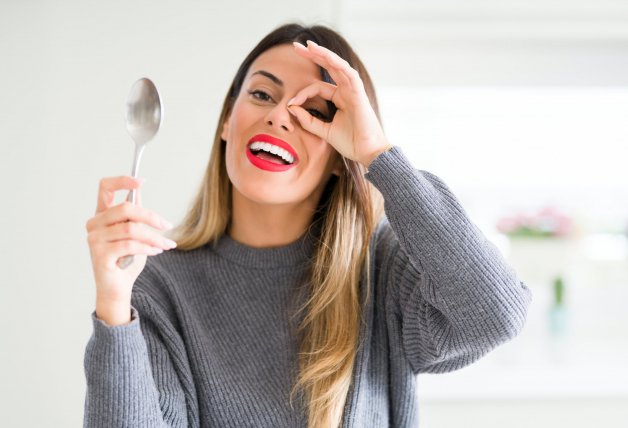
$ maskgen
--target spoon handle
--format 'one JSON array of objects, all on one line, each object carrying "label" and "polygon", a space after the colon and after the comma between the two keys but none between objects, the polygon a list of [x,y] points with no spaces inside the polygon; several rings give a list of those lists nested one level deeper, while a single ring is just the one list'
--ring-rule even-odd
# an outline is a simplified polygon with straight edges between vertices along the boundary
[{"label": "spoon handle", "polygon": [[134,260],[134,256],[132,255],[128,255],[118,259],[117,264],[119,268],[124,269],[125,269],[132,264]]},{"label": "spoon handle", "polygon": [[[134,256],[132,255],[129,255],[121,257],[117,261],[118,268],[125,269],[128,267],[132,264],[134,260]],[[135,189],[132,189],[129,193],[127,197],[127,201],[134,204],[135,202]]]},{"label": "spoon handle", "polygon": [[[139,166],[142,153],[145,146],[144,144],[136,144],[132,172],[132,176],[137,179],[139,171]],[[133,263],[134,259],[134,255],[128,255],[118,259],[117,264],[120,269],[125,269]],[[127,201],[133,204],[137,203],[136,202],[136,189],[131,189],[127,197]]]}]

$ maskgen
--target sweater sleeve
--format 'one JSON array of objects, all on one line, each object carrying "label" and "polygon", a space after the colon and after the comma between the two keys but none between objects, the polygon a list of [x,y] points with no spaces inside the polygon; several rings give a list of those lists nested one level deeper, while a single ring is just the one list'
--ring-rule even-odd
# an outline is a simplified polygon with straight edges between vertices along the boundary
[{"label": "sweater sleeve", "polygon": [[95,310],[92,314],[94,330],[86,348],[84,363],[87,386],[84,410],[84,427],[187,427],[186,400],[172,360],[148,311],[142,311],[142,316],[135,306],[144,307],[147,299],[140,296],[134,296],[134,306],[132,306],[132,320],[129,324],[120,326],[110,326],[96,317]]},{"label": "sweater sleeve", "polygon": [[440,373],[459,369],[475,361],[496,347],[517,335],[524,325],[531,298],[531,292],[504,259],[498,250],[471,221],[453,193],[441,179],[426,171],[416,170],[398,146],[378,156],[370,165],[366,177],[383,195],[388,225],[385,220],[378,241],[386,242],[381,275],[386,292],[387,320],[400,323],[392,330],[400,332],[404,351],[413,373]]}]

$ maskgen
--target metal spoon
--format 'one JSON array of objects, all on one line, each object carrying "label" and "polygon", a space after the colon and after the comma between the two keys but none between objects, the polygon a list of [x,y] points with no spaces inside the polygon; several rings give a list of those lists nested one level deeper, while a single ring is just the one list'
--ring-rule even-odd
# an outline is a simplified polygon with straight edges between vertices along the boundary
[{"label": "metal spoon", "polygon": [[[147,78],[141,78],[134,83],[128,95],[126,105],[126,118],[127,130],[131,137],[135,143],[135,151],[132,172],[132,176],[137,178],[141,156],[146,145],[155,135],[158,131],[161,123],[163,114],[160,97],[156,87],[152,81]],[[133,263],[134,259],[134,255],[128,255],[118,259],[117,264],[120,268],[125,269]],[[128,194],[127,201],[136,204],[136,190],[132,189]]]}]

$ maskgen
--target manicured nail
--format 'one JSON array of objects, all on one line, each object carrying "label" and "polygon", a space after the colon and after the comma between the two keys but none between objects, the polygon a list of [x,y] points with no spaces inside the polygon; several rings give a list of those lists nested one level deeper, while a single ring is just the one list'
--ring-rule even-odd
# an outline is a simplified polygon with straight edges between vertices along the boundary
[{"label": "manicured nail", "polygon": [[295,97],[291,99],[287,102],[287,105],[288,107],[293,105],[295,101],[296,97]]},{"label": "manicured nail", "polygon": [[314,42],[310,40],[307,40],[306,42],[309,48],[310,45],[317,46],[319,45]]},{"label": "manicured nail", "polygon": [[169,222],[163,219],[161,221],[162,227],[163,229],[168,230],[172,229],[173,227],[173,225]]},{"label": "manicured nail", "polygon": [[164,251],[160,248],[154,247],[152,247],[149,253],[152,255],[155,255],[160,254]]},{"label": "manicured nail", "polygon": [[171,249],[175,248],[177,245],[178,244],[174,241],[169,239],[166,239],[166,245]]}]

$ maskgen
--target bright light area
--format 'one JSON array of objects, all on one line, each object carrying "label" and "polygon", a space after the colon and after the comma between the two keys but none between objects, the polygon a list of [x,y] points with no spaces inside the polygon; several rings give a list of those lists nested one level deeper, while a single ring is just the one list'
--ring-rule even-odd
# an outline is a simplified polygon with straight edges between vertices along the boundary
[{"label": "bright light area", "polygon": [[621,231],[628,221],[628,169],[625,162],[628,157],[628,87],[414,87],[410,88],[380,88],[378,92],[383,120],[387,135],[393,143],[402,147],[418,168],[434,173],[447,181],[482,227],[493,223],[508,210],[540,207],[549,204],[568,210],[587,228],[602,231]]},{"label": "bright light area", "polygon": [[474,187],[524,187],[545,186],[555,188],[569,188],[603,186],[620,187],[628,191],[628,170],[625,166],[628,155],[628,88],[548,88],[512,87],[454,88],[384,88],[378,93],[382,106],[383,120],[390,139],[396,144],[403,146],[421,165],[439,172],[460,185]]}]

